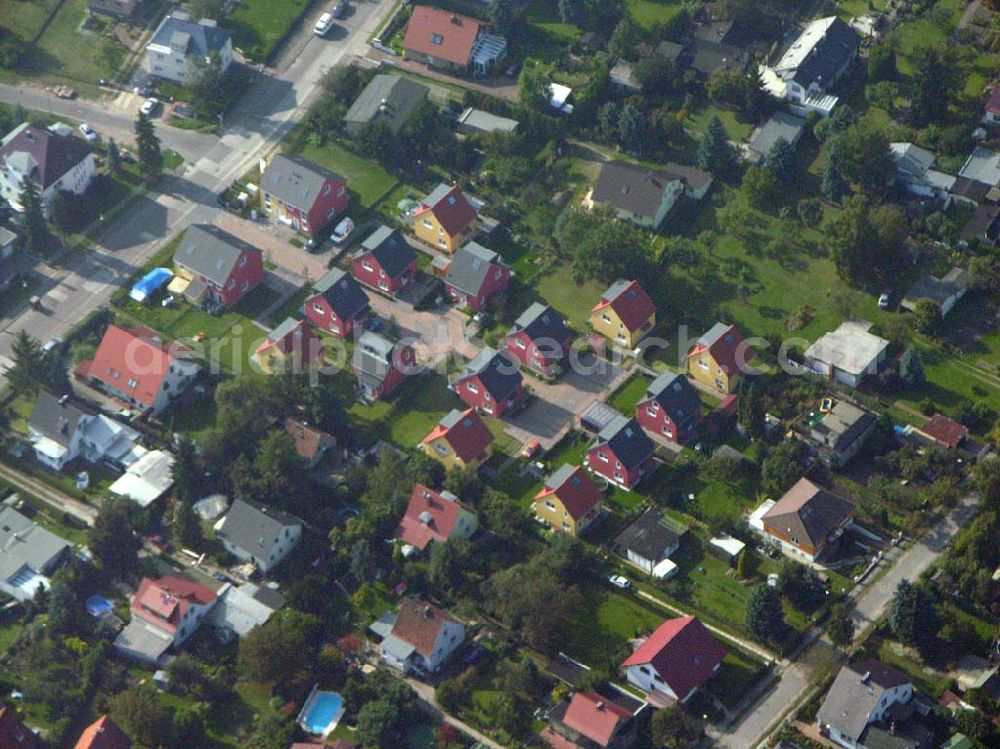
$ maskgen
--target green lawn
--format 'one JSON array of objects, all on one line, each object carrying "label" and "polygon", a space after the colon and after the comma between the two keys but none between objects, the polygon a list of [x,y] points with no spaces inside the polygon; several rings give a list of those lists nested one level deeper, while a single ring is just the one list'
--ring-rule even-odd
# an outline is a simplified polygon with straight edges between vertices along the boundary
[{"label": "green lawn", "polygon": [[60,5],[59,0],[33,0],[29,2],[14,0],[9,0],[0,4],[0,26],[26,41],[31,41],[51,14]]},{"label": "green lawn", "polygon": [[309,4],[308,0],[242,0],[222,25],[232,31],[234,47],[241,49],[248,58],[254,61],[268,61],[280,43],[289,32]]},{"label": "green lawn", "polygon": [[[86,0],[67,0],[53,17],[42,36],[13,72],[8,71],[4,78],[23,77],[46,82],[68,85],[87,95],[98,95],[97,82],[102,77],[110,78],[124,60],[126,48],[118,42],[101,34],[80,33],[79,29],[86,16]],[[25,37],[34,35],[51,8],[59,4],[53,0],[13,0],[0,4],[0,25],[6,25],[6,19],[13,19],[16,23],[11,28]],[[26,25],[22,28],[19,22],[23,19]]]},{"label": "green lawn", "polygon": [[0,658],[5,655],[22,629],[21,623],[17,621],[8,621],[0,626]]},{"label": "green lawn", "polygon": [[615,667],[626,654],[627,640],[649,633],[661,624],[666,617],[628,594],[619,592],[594,581],[582,587],[583,603],[577,612],[575,620],[568,628],[565,647],[568,655],[592,667],[608,666]]},{"label": "green lawn", "polygon": [[683,3],[679,0],[626,0],[625,5],[629,15],[637,24],[646,28],[650,28],[656,24],[667,22],[682,9]]},{"label": "green lawn", "polygon": [[684,122],[685,128],[703,134],[707,128],[708,123],[713,115],[718,116],[732,141],[741,141],[748,137],[753,128],[752,124],[739,121],[732,110],[714,106],[707,106],[696,108]]},{"label": "green lawn", "polygon": [[[358,429],[369,439],[380,438],[389,439],[403,448],[414,448],[452,408],[463,408],[461,401],[450,391],[444,378],[437,374],[413,377],[404,382],[388,400],[382,400],[369,404],[357,401],[351,404],[347,411],[349,417]],[[353,383],[346,385],[353,390]],[[344,376],[353,378],[353,374]]]},{"label": "green lawn", "polygon": [[733,709],[759,679],[762,667],[761,662],[739,651],[729,649],[723,661],[720,672],[710,680],[707,686],[708,691],[725,705],[728,709]]},{"label": "green lawn", "polygon": [[349,190],[361,203],[366,208],[371,208],[396,187],[398,181],[376,163],[363,158],[334,143],[329,143],[319,147],[306,144],[298,151],[299,155],[346,177]]},{"label": "green lawn", "polygon": [[630,415],[634,413],[637,404],[645,395],[646,390],[651,382],[647,377],[641,374],[635,374],[624,383],[607,399],[607,403],[624,415]]},{"label": "green lawn", "polygon": [[540,297],[564,317],[572,328],[581,333],[586,333],[589,329],[589,318],[591,309],[599,300],[607,286],[592,280],[578,286],[572,279],[568,265],[560,265],[550,272],[535,279],[535,287]]}]

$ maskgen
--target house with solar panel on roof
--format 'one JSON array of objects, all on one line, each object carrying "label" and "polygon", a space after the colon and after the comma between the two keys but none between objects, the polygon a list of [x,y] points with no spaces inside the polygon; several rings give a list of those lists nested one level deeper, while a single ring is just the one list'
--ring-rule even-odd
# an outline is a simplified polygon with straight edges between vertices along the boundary
[{"label": "house with solar panel on roof", "polygon": [[814,111],[824,117],[830,114],[840,99],[830,92],[856,60],[861,44],[861,34],[835,15],[813,20],[787,44],[775,65],[760,65],[764,88],[777,98],[789,102],[793,113],[804,117]]},{"label": "house with solar panel on roof", "polygon": [[261,204],[264,214],[310,237],[315,237],[329,225],[336,216],[347,210],[349,199],[346,178],[296,155],[277,154],[267,164],[260,181]]},{"label": "house with solar panel on roof", "polygon": [[154,77],[167,79],[183,84],[190,83],[197,68],[212,59],[218,59],[222,73],[228,70],[233,60],[232,33],[219,27],[214,19],[202,18],[196,21],[185,11],[175,10],[164,18],[146,45],[146,70]]}]

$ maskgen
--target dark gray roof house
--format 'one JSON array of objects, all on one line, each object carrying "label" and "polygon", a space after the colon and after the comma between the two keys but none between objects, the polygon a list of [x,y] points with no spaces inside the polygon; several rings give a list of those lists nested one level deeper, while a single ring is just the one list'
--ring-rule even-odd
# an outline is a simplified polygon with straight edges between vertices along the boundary
[{"label": "dark gray roof house", "polygon": [[42,389],[38,395],[28,423],[29,430],[34,435],[46,438],[64,447],[69,446],[82,418],[90,414],[77,405],[73,403],[66,397],[60,397]]},{"label": "dark gray roof house", "polygon": [[506,265],[498,253],[485,247],[474,241],[470,241],[457,250],[451,262],[445,279],[446,283],[465,293],[475,295],[479,293],[491,269],[497,266]]},{"label": "dark gray roof house", "polygon": [[633,468],[641,464],[655,453],[655,446],[636,420],[619,414],[607,424],[598,434],[595,445],[607,445],[621,463],[627,468]]},{"label": "dark gray roof house", "polygon": [[170,49],[183,49],[186,56],[196,55],[202,58],[222,51],[230,42],[233,33],[219,27],[209,19],[194,22],[186,12],[176,11],[164,18],[147,44],[147,47],[152,46]]},{"label": "dark gray roof house", "polygon": [[526,332],[532,340],[547,339],[559,342],[572,338],[572,332],[561,317],[550,306],[535,302],[517,318],[510,333]]},{"label": "dark gray roof house", "polygon": [[[897,701],[907,702],[912,692],[910,678],[898,670],[873,659],[868,659],[842,667],[817,714],[817,722],[851,743],[858,742],[868,727],[873,715],[880,717],[890,705]],[[909,693],[904,689],[910,684]]]},{"label": "dark gray roof house", "polygon": [[315,294],[323,297],[334,311],[340,320],[350,320],[369,306],[369,299],[359,283],[345,270],[338,268],[334,268],[314,283],[313,288]]},{"label": "dark gray roof house", "polygon": [[395,278],[402,274],[416,258],[414,249],[398,230],[382,225],[363,241],[360,248],[354,253],[354,257],[358,258],[371,253],[381,267],[390,278]]},{"label": "dark gray roof house", "polygon": [[135,12],[139,4],[139,0],[87,0],[87,9],[89,13],[106,15],[120,19],[126,19],[131,17]]},{"label": "dark gray roof house", "polygon": [[644,399],[640,405],[653,401],[657,402],[663,408],[680,430],[686,430],[700,416],[702,405],[698,391],[692,386],[685,375],[672,372],[665,372],[652,381],[647,388]]},{"label": "dark gray roof house", "polygon": [[48,586],[48,577],[70,555],[72,547],[67,541],[43,528],[13,508],[0,505],[0,591],[18,600],[27,600],[33,597],[39,585]]},{"label": "dark gray roof house", "polygon": [[623,530],[615,540],[615,545],[621,555],[648,569],[675,551],[686,528],[664,516],[656,508],[651,508]]},{"label": "dark gray roof house", "polygon": [[180,244],[174,255],[174,262],[196,275],[202,276],[221,287],[225,285],[244,252],[260,253],[259,249],[245,241],[213,225],[207,224],[195,224],[188,227]]},{"label": "dark gray roof house", "polygon": [[615,209],[619,217],[649,228],[658,228],[679,197],[684,194],[698,201],[703,197],[712,183],[711,175],[693,167],[669,163],[663,169],[656,171],[618,160],[604,162],[591,194],[592,203],[608,205]]},{"label": "dark gray roof house", "polygon": [[427,87],[411,79],[395,74],[379,74],[374,77],[353,102],[344,117],[346,129],[353,134],[357,134],[364,126],[377,120],[385,121],[391,132],[395,134],[404,126],[417,106],[427,98],[429,91]]},{"label": "dark gray roof house", "polygon": [[344,178],[328,169],[296,155],[277,154],[269,161],[260,181],[260,188],[262,192],[287,204],[308,211],[320,197],[328,180],[345,182]]},{"label": "dark gray roof house", "polygon": [[806,91],[814,88],[824,92],[834,85],[848,64],[856,55],[861,43],[861,35],[837,16],[813,19],[791,42],[774,68],[774,73],[785,82],[791,81]]},{"label": "dark gray roof house", "polygon": [[480,381],[496,402],[501,402],[514,395],[522,383],[523,377],[516,362],[510,354],[486,346],[471,360],[467,363],[461,375],[456,378],[456,382],[470,376],[477,376]]},{"label": "dark gray roof house", "polygon": [[271,507],[237,498],[233,503],[229,511],[215,526],[216,537],[222,542],[227,551],[242,559],[254,562],[265,573],[281,561],[297,543],[301,536],[303,521],[295,516]]},{"label": "dark gray roof house", "polygon": [[684,46],[680,43],[665,40],[659,43],[654,52],[655,56],[673,63],[676,63],[684,51]]}]

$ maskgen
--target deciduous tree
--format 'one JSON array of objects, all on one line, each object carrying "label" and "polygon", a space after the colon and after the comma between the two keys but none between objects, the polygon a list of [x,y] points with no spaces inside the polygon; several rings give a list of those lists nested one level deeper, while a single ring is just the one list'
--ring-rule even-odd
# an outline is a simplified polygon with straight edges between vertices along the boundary
[{"label": "deciduous tree", "polygon": [[135,569],[138,559],[138,552],[142,545],[140,538],[135,533],[132,520],[133,503],[128,498],[111,498],[105,500],[100,508],[88,535],[88,547],[94,559],[107,573],[117,577],[125,576]]}]

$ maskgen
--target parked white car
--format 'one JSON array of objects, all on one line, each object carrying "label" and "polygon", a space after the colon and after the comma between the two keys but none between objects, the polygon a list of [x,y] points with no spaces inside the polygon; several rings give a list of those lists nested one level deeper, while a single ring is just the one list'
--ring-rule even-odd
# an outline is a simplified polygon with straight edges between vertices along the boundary
[{"label": "parked white car", "polygon": [[333,25],[334,19],[333,14],[329,12],[324,12],[314,26],[314,33],[318,36],[323,37],[329,32]]},{"label": "parked white car", "polygon": [[884,292],[879,296],[878,303],[878,308],[882,310],[888,310],[890,306],[891,296],[889,292]]},{"label": "parked white car", "polygon": [[348,217],[346,217],[338,223],[333,231],[330,238],[333,243],[339,245],[344,243],[352,234],[355,229],[355,223]]},{"label": "parked white car", "polygon": [[83,123],[79,126],[79,130],[86,140],[93,142],[99,140],[99,136],[97,132],[92,129],[87,123]]},{"label": "parked white car", "polygon": [[614,575],[609,578],[609,582],[613,585],[621,589],[625,590],[630,588],[631,584],[629,580],[623,576],[619,575]]},{"label": "parked white car", "polygon": [[143,115],[150,116],[157,111],[160,103],[157,98],[149,98],[140,106],[140,111]]}]

